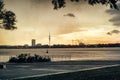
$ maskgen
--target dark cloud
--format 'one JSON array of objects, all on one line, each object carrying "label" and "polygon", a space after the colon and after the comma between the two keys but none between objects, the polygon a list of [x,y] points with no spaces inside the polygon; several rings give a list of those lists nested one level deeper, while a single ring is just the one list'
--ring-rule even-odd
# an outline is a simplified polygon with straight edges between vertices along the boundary
[{"label": "dark cloud", "polygon": [[76,16],[72,13],[68,13],[68,14],[63,15],[65,16],[74,17]]},{"label": "dark cloud", "polygon": [[112,33],[111,32],[107,32],[107,35],[112,35]]},{"label": "dark cloud", "polygon": [[119,30],[113,30],[107,33],[109,35],[115,34],[119,34],[120,32]]},{"label": "dark cloud", "polygon": [[109,21],[113,23],[113,25],[120,27],[120,14],[118,15],[117,13],[117,15],[110,19]]},{"label": "dark cloud", "polygon": [[[118,26],[116,27],[120,27],[120,10],[111,9],[105,11],[107,12],[107,13],[111,15],[113,15],[113,16],[109,21],[113,23],[113,25]],[[120,2],[118,5],[119,9],[120,9]]]}]

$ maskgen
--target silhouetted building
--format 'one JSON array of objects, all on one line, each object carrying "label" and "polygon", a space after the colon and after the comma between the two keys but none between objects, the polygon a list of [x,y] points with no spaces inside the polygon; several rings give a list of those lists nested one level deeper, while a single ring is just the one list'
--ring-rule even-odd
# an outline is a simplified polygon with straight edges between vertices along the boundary
[{"label": "silhouetted building", "polygon": [[41,46],[43,45],[39,43],[37,44],[35,45],[37,46]]},{"label": "silhouetted building", "polygon": [[28,48],[29,46],[30,45],[26,44],[25,43],[24,48]]},{"label": "silhouetted building", "polygon": [[33,38],[31,43],[33,47],[34,46],[36,45],[36,40],[34,39]]}]

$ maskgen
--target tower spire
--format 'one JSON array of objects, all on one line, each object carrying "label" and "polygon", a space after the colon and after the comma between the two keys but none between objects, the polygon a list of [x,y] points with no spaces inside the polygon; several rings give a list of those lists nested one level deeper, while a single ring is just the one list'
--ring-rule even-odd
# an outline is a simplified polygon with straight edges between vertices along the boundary
[{"label": "tower spire", "polygon": [[50,31],[49,34],[49,48],[51,44],[50,45],[51,38]]}]

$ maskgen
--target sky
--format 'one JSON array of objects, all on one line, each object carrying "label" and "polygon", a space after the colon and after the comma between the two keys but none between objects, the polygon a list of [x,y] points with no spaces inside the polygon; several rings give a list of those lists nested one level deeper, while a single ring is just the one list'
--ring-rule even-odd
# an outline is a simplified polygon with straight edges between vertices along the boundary
[{"label": "sky", "polygon": [[14,30],[6,30],[0,29],[0,45],[22,45],[27,44],[31,45],[31,41],[32,39],[36,39],[36,43],[47,44],[48,44],[48,41],[49,31],[51,35],[51,44],[73,44],[76,42],[72,43],[72,40],[82,42],[86,44],[90,44],[107,43],[116,43],[120,42],[120,37],[119,39],[120,33],[120,11],[114,10],[109,8],[111,7],[107,6],[97,5],[93,6],[89,5],[85,2],[84,1],[77,3],[73,2],[73,3],[68,0],[67,1],[66,6],[67,7],[56,10],[53,9],[53,5],[51,4],[51,0],[6,0],[4,1],[5,5],[5,8],[14,12],[16,15],[17,22],[16,25],[18,29]]}]

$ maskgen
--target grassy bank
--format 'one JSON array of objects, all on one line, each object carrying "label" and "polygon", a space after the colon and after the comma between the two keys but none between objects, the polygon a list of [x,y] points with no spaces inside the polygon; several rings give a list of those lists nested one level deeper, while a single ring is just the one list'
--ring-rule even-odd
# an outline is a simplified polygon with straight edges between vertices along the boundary
[{"label": "grassy bank", "polygon": [[59,74],[45,76],[39,77],[35,77],[31,78],[21,79],[22,80],[120,80],[120,66],[113,66],[115,67],[110,67],[98,69],[91,70],[81,71],[67,73]]}]

